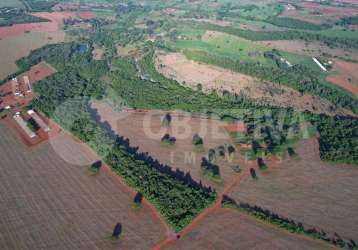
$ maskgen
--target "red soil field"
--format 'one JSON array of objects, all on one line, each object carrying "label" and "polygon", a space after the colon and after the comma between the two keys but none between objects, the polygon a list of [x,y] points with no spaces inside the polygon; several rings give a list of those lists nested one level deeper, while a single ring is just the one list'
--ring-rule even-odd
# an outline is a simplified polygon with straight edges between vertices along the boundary
[{"label": "red soil field", "polygon": [[0,38],[8,37],[11,36],[15,36],[21,34],[25,32],[54,32],[58,30],[58,24],[54,22],[41,22],[43,23],[38,23],[18,24],[7,27],[0,27]]},{"label": "red soil field", "polygon": [[319,3],[309,2],[304,2],[300,4],[300,5],[309,11],[317,11],[321,12],[324,16],[353,16],[358,15],[358,9],[352,8],[347,8],[328,6],[320,5]]},{"label": "red soil field", "polygon": [[211,214],[199,225],[188,234],[167,247],[162,249],[187,249],[185,250],[222,249],[230,250],[239,249],[263,249],[267,250],[290,249],[300,250],[319,249],[335,249],[324,243],[301,236],[292,234],[256,220],[253,218],[234,210],[228,209],[219,209]]},{"label": "red soil field", "polygon": [[[0,168],[1,173],[0,178],[1,205],[0,210],[0,249],[149,249],[165,237],[164,230],[146,205],[137,210],[131,209],[134,193],[129,191],[128,186],[118,181],[118,176],[110,176],[105,169],[94,176],[90,175],[88,171],[88,165],[79,165],[71,164],[59,156],[50,143],[45,143],[33,148],[28,148],[18,141],[12,131],[5,128],[0,121],[0,133],[2,137],[0,141],[0,151],[1,155]],[[95,162],[98,158],[90,154],[63,132],[54,139],[61,140],[62,145],[78,160],[84,162]],[[119,241],[114,244],[108,239],[117,221],[123,225],[123,231]]]},{"label": "red soil field", "polygon": [[349,63],[342,60],[334,60],[334,68],[338,73],[339,74],[331,75],[326,79],[336,85],[346,89],[358,97],[358,64],[353,63]]},{"label": "red soil field", "polygon": [[249,176],[241,180],[231,191],[228,195],[238,202],[245,202],[262,207],[280,215],[302,223],[308,227],[314,227],[318,229],[323,229],[327,234],[332,235],[336,232],[344,239],[349,239],[358,240],[356,232],[358,231],[358,205],[357,201],[358,185],[356,181],[358,177],[358,168],[352,165],[336,164],[321,161],[319,157],[319,146],[316,138],[310,138],[312,139],[302,140],[294,147],[298,157],[288,158],[280,162],[280,164],[268,163],[268,172],[262,172],[257,169],[258,180],[254,181]]},{"label": "red soil field", "polygon": [[78,17],[79,17],[84,20],[87,20],[92,19],[96,17],[95,13],[88,11],[81,11],[83,12],[78,12],[76,13]]},{"label": "red soil field", "polygon": [[70,18],[70,17],[74,18],[78,16],[83,19],[91,19],[95,17],[95,14],[91,12],[71,12],[65,11],[67,12],[40,12],[32,13],[32,15],[50,20],[50,22],[33,23],[21,24],[17,24],[12,26],[4,27],[0,27],[0,38],[19,35],[25,32],[54,32],[58,30],[64,19]]},{"label": "red soil field", "polygon": [[224,128],[228,133],[235,132],[241,132],[243,133],[247,131],[247,129],[244,123],[240,122],[236,123],[234,123],[226,125]]}]

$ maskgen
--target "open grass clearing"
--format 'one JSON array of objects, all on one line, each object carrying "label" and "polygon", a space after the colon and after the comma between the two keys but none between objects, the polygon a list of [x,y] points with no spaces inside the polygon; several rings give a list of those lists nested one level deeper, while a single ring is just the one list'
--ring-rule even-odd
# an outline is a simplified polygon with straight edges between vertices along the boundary
[{"label": "open grass clearing", "polygon": [[21,8],[24,7],[21,1],[19,0],[1,0],[0,4],[0,8],[3,7],[17,7]]}]

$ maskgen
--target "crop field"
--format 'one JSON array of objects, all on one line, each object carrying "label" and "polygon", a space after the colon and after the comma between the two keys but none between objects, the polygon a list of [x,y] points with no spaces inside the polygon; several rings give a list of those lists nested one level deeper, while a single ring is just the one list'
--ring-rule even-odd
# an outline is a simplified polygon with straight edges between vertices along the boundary
[{"label": "crop field", "polygon": [[[235,36],[215,31],[206,31],[201,37],[201,39],[179,40],[176,43],[176,47],[179,49],[198,50],[205,51],[211,54],[216,55],[242,60],[249,62],[258,62],[265,66],[276,66],[275,61],[264,57],[264,53],[271,50],[270,46],[266,46],[262,43],[254,42]],[[281,55],[293,65],[296,64],[302,64],[311,67],[315,67],[315,64],[313,63],[311,58],[303,55],[295,54],[283,51],[280,51]]]},{"label": "crop field", "polygon": [[354,16],[358,14],[358,10],[355,8],[341,7],[322,5],[318,3],[310,2],[302,2],[298,4],[302,9],[288,10],[287,8],[282,14],[282,16],[309,22],[317,24],[331,23],[338,20],[343,17]]},{"label": "crop field", "polygon": [[332,75],[327,78],[327,80],[335,84],[348,90],[354,94],[358,97],[358,71],[357,73],[358,64],[354,63],[350,63],[340,60],[335,60],[334,63],[334,70],[337,74]]},{"label": "crop field", "polygon": [[321,229],[328,233],[332,234],[336,232],[342,237],[348,239],[358,240],[356,233],[358,229],[358,204],[356,200],[358,189],[358,184],[356,180],[358,176],[358,169],[354,166],[329,163],[320,161],[318,144],[315,138],[311,139],[300,141],[294,149],[297,152],[298,156],[283,161],[279,164],[273,164],[269,165],[269,171],[265,173],[258,173],[258,181],[254,181],[249,177],[245,178],[234,187],[229,195],[238,202],[245,202],[262,207],[280,215],[287,217],[308,226]]},{"label": "crop field", "polygon": [[[15,138],[14,134],[0,123],[0,132],[2,136],[0,143],[1,160],[0,165],[1,172],[0,181],[1,200],[0,235],[0,249],[150,249],[154,244],[162,239],[164,231],[152,215],[150,209],[144,206],[138,210],[133,210],[131,206],[134,195],[114,176],[107,174],[105,169],[95,176],[89,174],[88,167],[96,158],[66,134],[61,134],[49,143],[42,144],[30,150]],[[108,238],[117,222],[122,224],[123,230],[120,240],[116,243],[112,243]]]},{"label": "crop field", "polygon": [[0,65],[1,63],[0,72],[0,79],[3,79],[7,76],[17,71],[17,67],[15,63],[17,60],[28,55],[31,51],[41,47],[47,44],[52,44],[62,42],[65,40],[65,33],[61,31],[55,32],[31,33],[24,33],[16,36],[3,38],[0,41]]},{"label": "crop field", "polygon": [[[129,111],[119,112],[114,111],[111,106],[103,102],[93,102],[92,107],[100,117],[101,121],[107,123],[113,131],[130,140],[131,147],[139,147],[139,152],[148,152],[154,159],[158,159],[161,163],[169,165],[175,169],[177,168],[185,172],[190,172],[191,177],[197,181],[201,180],[204,184],[212,186],[219,190],[227,183],[235,177],[235,173],[231,166],[244,166],[244,159],[237,154],[232,158],[225,157],[223,158],[217,157],[215,164],[219,165],[222,182],[218,183],[203,176],[200,166],[202,157],[207,157],[207,153],[209,149],[216,149],[222,145],[233,145],[229,136],[225,131],[225,123],[219,121],[193,117],[181,114],[172,114],[172,124],[170,128],[165,128],[161,126],[161,122],[164,112],[133,112]],[[198,133],[203,139],[204,143],[204,150],[197,150],[192,143],[194,133]],[[161,145],[161,139],[165,133],[168,133],[176,138],[175,145]]]},{"label": "crop field", "polygon": [[195,229],[179,240],[173,245],[169,245],[166,249],[176,250],[183,249],[250,249],[265,249],[269,250],[284,249],[293,249],[298,250],[307,249],[333,249],[329,245],[300,236],[290,234],[286,232],[263,223],[234,210],[228,209],[222,209],[211,214],[199,225]]},{"label": "crop field", "polygon": [[[196,90],[198,84],[201,84],[202,88],[207,91],[216,90],[224,91],[224,90],[238,94],[242,94],[256,100],[278,106],[294,107],[303,110],[308,110],[319,113],[332,113],[330,108],[332,104],[322,98],[316,97],[309,95],[302,95],[297,91],[291,88],[261,81],[249,76],[234,72],[218,67],[195,62],[187,59],[184,55],[177,53],[161,54],[157,52],[157,70],[168,78],[173,79]],[[343,109],[337,112],[344,112]]]},{"label": "crop field", "polygon": [[351,49],[335,48],[331,48],[323,44],[316,42],[307,42],[300,40],[282,40],[278,41],[264,41],[254,42],[259,44],[270,48],[293,53],[312,57],[313,56],[318,56],[329,55],[333,57],[340,57],[353,60],[358,60],[358,51]]}]

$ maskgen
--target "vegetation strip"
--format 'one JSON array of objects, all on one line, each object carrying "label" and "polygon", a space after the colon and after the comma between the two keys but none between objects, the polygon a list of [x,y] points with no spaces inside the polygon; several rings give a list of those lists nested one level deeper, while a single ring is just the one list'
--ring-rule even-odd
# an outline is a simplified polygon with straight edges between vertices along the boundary
[{"label": "vegetation strip", "polygon": [[284,217],[262,208],[258,206],[242,202],[238,204],[232,199],[225,195],[222,201],[222,207],[233,208],[246,213],[253,216],[262,221],[267,222],[274,225],[287,230],[292,233],[303,234],[311,237],[315,239],[319,239],[334,245],[338,247],[354,250],[358,249],[358,247],[354,240],[348,240],[346,241],[343,239],[336,233],[332,235],[328,235],[325,231],[319,229],[313,228],[307,228],[301,223]]}]

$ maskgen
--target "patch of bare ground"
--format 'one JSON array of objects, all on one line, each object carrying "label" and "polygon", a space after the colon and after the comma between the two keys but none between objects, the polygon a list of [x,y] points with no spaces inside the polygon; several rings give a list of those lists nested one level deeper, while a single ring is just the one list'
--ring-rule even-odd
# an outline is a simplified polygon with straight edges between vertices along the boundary
[{"label": "patch of bare ground", "polygon": [[343,7],[329,6],[322,4],[314,2],[304,2],[300,3],[301,8],[302,7],[306,10],[308,11],[321,13],[323,16],[336,17],[349,16],[353,16],[358,15],[358,10],[357,8]]},{"label": "patch of bare ground", "polygon": [[337,74],[332,75],[327,78],[327,80],[341,87],[346,89],[351,92],[358,97],[358,64],[354,63],[350,63],[340,60],[334,60],[333,66],[333,70],[337,72]]},{"label": "patch of bare ground", "polygon": [[196,89],[199,83],[204,91],[218,90],[219,91],[227,91],[248,97],[262,103],[267,103],[276,106],[289,107],[293,107],[300,110],[308,110],[315,113],[324,113],[331,114],[340,113],[344,114],[348,111],[335,109],[333,104],[326,100],[316,96],[306,95],[302,95],[296,90],[280,85],[268,82],[261,82],[255,78],[218,67],[195,62],[187,59],[183,54],[177,53],[171,53],[167,54],[161,53],[157,53],[156,62],[156,67],[158,71],[166,77],[177,81],[182,84]]},{"label": "patch of bare ground", "polygon": [[357,241],[358,221],[358,185],[357,181],[358,175],[358,166],[335,164],[319,160],[319,148],[317,140],[314,138],[300,141],[295,148],[298,155],[297,158],[292,158],[286,159],[279,164],[269,163],[269,172],[263,173],[257,170],[259,180],[253,181],[251,177],[244,178],[234,187],[229,195],[238,202],[245,202],[262,207],[280,215],[302,223],[307,226],[319,228],[330,234],[337,232],[341,237]]},{"label": "patch of bare ground", "polygon": [[301,40],[282,40],[278,41],[260,41],[255,43],[268,47],[275,49],[308,56],[320,56],[325,55],[329,57],[341,57],[347,59],[358,60],[358,51],[352,49],[334,48],[330,48],[327,46],[318,42],[308,42]]},{"label": "patch of bare ground", "polygon": [[305,12],[307,11],[299,10],[289,10],[285,9],[283,13],[279,16],[284,17],[286,17],[303,21],[315,24],[321,24],[325,23],[327,18],[323,17],[321,16],[323,15],[316,14],[316,15]]},{"label": "patch of bare ground", "polygon": [[136,48],[129,45],[128,46],[124,46],[124,47],[119,45],[117,47],[116,45],[117,55],[121,57],[125,57],[133,54],[136,52]]},{"label": "patch of bare ground", "polygon": [[[106,122],[111,129],[116,133],[130,140],[130,144],[134,147],[139,147],[139,152],[147,152],[155,159],[162,163],[185,172],[190,172],[191,177],[197,181],[202,181],[205,185],[214,187],[218,191],[222,190],[226,184],[235,178],[235,173],[232,167],[238,165],[242,167],[245,161],[236,153],[233,158],[228,158],[228,154],[224,157],[219,157],[217,152],[215,164],[219,166],[222,182],[216,182],[204,177],[200,166],[202,162],[202,157],[207,157],[208,149],[214,149],[218,152],[217,148],[222,145],[233,145],[230,138],[224,129],[226,123],[213,119],[201,118],[178,112],[171,112],[172,120],[170,127],[168,128],[162,126],[162,118],[166,113],[163,111],[130,111],[117,112],[110,106],[103,102],[93,102],[92,107],[99,117],[102,122]],[[161,145],[161,139],[166,133],[176,138],[175,145]],[[195,148],[192,142],[193,136],[198,133],[203,140],[203,149]]]},{"label": "patch of bare ground", "polygon": [[[139,210],[134,211],[131,207],[134,196],[128,191],[128,187],[117,181],[116,177],[111,176],[103,169],[95,176],[91,176],[88,171],[88,165],[98,159],[66,134],[61,134],[54,139],[61,147],[52,147],[50,143],[45,143],[30,149],[17,140],[13,132],[0,123],[0,151],[1,155],[0,168],[0,202],[0,249],[149,249],[164,237],[164,230],[154,218],[148,208],[143,207]],[[123,232],[118,243],[114,244],[106,237],[111,235],[113,228],[118,221],[123,224]],[[60,150],[63,154],[59,154]]]},{"label": "patch of bare ground", "polygon": [[101,60],[103,56],[104,52],[104,49],[103,48],[95,47],[93,51],[92,52],[93,58],[96,60]]},{"label": "patch of bare ground", "polygon": [[234,210],[228,209],[221,209],[209,215],[205,220],[189,233],[185,236],[166,248],[164,249],[196,249],[225,249],[229,250],[234,249],[247,249],[245,250],[260,249],[274,250],[283,249],[295,249],[299,250],[306,249],[335,249],[323,243],[304,237],[295,235],[258,221],[246,215]]}]

